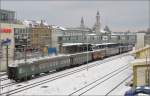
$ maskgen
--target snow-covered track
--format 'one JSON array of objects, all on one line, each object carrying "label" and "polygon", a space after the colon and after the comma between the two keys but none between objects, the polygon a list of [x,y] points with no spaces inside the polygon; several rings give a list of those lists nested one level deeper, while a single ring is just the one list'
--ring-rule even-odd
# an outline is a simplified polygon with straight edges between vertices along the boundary
[{"label": "snow-covered track", "polygon": [[75,95],[80,96],[91,90],[97,86],[98,86],[111,78],[123,71],[129,68],[128,63],[127,65],[120,67],[115,70],[111,72],[110,72],[102,77],[101,77],[96,80],[81,88],[75,91],[68,95],[71,96],[77,96]]},{"label": "snow-covered track", "polygon": [[115,86],[113,86],[115,87],[111,89],[113,90],[110,90],[107,94],[106,92],[105,96],[109,96],[109,94],[119,87],[120,86],[121,86],[123,82],[124,82],[133,76],[132,75],[131,73],[129,76],[124,79],[118,84]]},{"label": "snow-covered track", "polygon": [[9,83],[2,85],[1,84],[0,90],[4,88],[9,87],[18,83],[13,82],[9,82]]},{"label": "snow-covered track", "polygon": [[1,82],[2,81],[8,80],[8,77],[4,77],[6,78],[0,78]]},{"label": "snow-covered track", "polygon": [[[35,82],[31,84],[28,84],[24,86],[20,86],[14,89],[7,91],[1,93],[0,95],[10,95],[21,92],[22,91],[35,87],[39,85],[40,85],[50,82],[54,81],[54,80],[62,78],[73,74],[87,69],[87,66],[81,66],[81,68],[76,69],[72,71],[61,74],[50,78],[48,78],[44,80]],[[101,62],[90,64],[89,63],[88,68],[90,68],[100,65],[104,63],[109,62],[115,59],[116,58],[120,58],[120,57],[128,55],[129,54],[124,54],[116,56],[115,56],[111,58],[108,58],[104,60],[101,60]]]}]

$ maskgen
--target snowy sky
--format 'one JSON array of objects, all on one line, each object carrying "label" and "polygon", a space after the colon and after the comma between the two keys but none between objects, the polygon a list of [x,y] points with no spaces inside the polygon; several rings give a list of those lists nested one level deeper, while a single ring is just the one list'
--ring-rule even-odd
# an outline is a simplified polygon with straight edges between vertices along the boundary
[{"label": "snowy sky", "polygon": [[108,25],[112,31],[125,31],[129,30],[133,31],[147,29],[149,25],[149,13],[150,1],[146,0],[142,1],[138,0],[134,1],[127,0],[121,1],[116,0],[114,1],[109,0],[107,1],[99,0],[101,1],[95,0],[94,1],[84,0],[80,1],[80,0],[75,1],[75,0],[70,1],[66,0],[56,0],[58,1],[52,0],[31,0],[33,1],[27,0],[20,1],[18,0],[1,0],[1,5],[2,9],[7,9],[12,10],[17,12],[16,15],[18,19],[25,20],[39,20],[43,19],[47,21],[48,23],[65,27],[71,27],[71,26],[75,27],[80,25],[80,20],[82,16],[84,17],[85,25],[89,27],[93,26],[95,22],[95,16],[98,9],[100,11],[102,28],[106,25]]}]

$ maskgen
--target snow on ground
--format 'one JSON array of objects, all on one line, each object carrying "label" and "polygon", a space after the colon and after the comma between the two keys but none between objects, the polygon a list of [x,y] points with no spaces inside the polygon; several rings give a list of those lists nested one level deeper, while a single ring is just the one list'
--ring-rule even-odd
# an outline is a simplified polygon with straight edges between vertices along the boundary
[{"label": "snow on ground", "polygon": [[6,75],[6,72],[0,72],[0,78],[5,75]]},{"label": "snow on ground", "polygon": [[[23,91],[19,93],[13,94],[16,95],[51,95],[68,95],[73,92],[86,85],[94,81],[99,78],[100,78],[113,71],[127,64],[129,64],[129,62],[133,60],[133,57],[131,56],[124,56],[105,63],[101,64],[98,66],[73,74],[66,77],[61,78],[51,82],[43,84],[27,90]],[[114,86],[119,83],[121,82],[118,80],[123,80],[128,75],[131,73],[131,69],[130,68],[126,70],[118,74],[118,75],[111,79],[107,81],[108,82],[104,84],[103,83],[101,87],[95,87],[98,88],[94,91],[90,91],[91,93],[85,95],[94,94],[103,95],[103,91],[107,91],[108,90],[104,87],[110,88],[108,87],[113,88],[110,86]],[[121,90],[115,92],[119,92],[120,95],[120,92],[122,96],[125,93],[120,91],[124,90],[125,89],[121,89]],[[48,78],[48,76],[37,79],[33,81],[39,80],[42,80],[44,78]],[[98,90],[102,89],[104,90],[97,93],[95,93],[95,92],[100,91]],[[33,82],[32,79],[30,82],[26,82],[28,83]],[[124,84],[123,86],[120,88],[124,88]],[[84,65],[87,66],[88,68],[88,65]],[[98,62],[101,63],[101,61]],[[118,93],[114,93],[117,94],[118,94]],[[24,82],[23,84],[25,84]]]},{"label": "snow on ground", "polygon": [[[129,74],[128,72],[131,70],[127,69],[126,70],[121,72],[113,77],[109,79],[103,83],[102,83],[91,90],[84,94],[85,95],[105,95],[109,93],[107,92],[109,92],[114,88],[126,78],[130,75]],[[117,91],[116,94],[118,95]],[[102,82],[101,79],[100,81]],[[125,93],[121,94],[122,95]],[[114,95],[113,93],[112,95]]]},{"label": "snow on ground", "polygon": [[130,83],[131,78],[128,79],[119,86],[108,95],[114,95],[114,96],[118,95],[122,95],[131,88],[127,86],[125,86],[129,81]]}]

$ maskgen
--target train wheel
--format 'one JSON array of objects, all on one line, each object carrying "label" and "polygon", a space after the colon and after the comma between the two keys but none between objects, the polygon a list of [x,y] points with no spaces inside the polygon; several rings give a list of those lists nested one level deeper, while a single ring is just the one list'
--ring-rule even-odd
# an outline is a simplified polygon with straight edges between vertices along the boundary
[{"label": "train wheel", "polygon": [[34,79],[35,77],[35,75],[33,75],[32,74],[31,79]]},{"label": "train wheel", "polygon": [[16,82],[22,82],[18,79],[15,79]]}]

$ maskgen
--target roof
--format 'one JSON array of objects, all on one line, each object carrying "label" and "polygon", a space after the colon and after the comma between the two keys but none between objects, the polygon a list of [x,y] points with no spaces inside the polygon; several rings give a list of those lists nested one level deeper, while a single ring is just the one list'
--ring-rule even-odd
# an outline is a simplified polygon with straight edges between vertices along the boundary
[{"label": "roof", "polygon": [[68,30],[65,28],[60,26],[54,25],[52,25],[52,28],[63,30]]},{"label": "roof", "polygon": [[146,58],[148,59],[145,58],[143,59],[135,59],[134,61],[130,62],[135,65],[148,64],[150,65],[150,58]]},{"label": "roof", "polygon": [[143,48],[137,49],[131,52],[131,54],[135,54],[140,52],[144,50],[150,49],[150,45],[148,45]]},{"label": "roof", "polygon": [[62,46],[68,46],[79,45],[88,44],[86,43],[63,43]]},{"label": "roof", "polygon": [[[54,56],[50,56],[38,57],[39,58],[35,57],[37,58],[32,58],[28,59],[25,61],[24,59],[20,60],[15,60],[12,64],[8,64],[10,65],[8,66],[15,67],[19,65],[26,64],[24,63],[29,64],[31,64],[37,61],[44,60],[52,58],[60,57],[65,56],[65,55],[58,55]],[[66,55],[66,56],[67,56],[68,55]]]},{"label": "roof", "polygon": [[94,36],[97,34],[93,33],[92,33],[87,35]]},{"label": "roof", "polygon": [[105,45],[114,44],[118,44],[116,43],[103,43],[99,44],[91,44],[97,46],[101,45]]},{"label": "roof", "polygon": [[2,11],[5,12],[11,12],[15,13],[15,11],[10,10],[0,9],[1,13]]},{"label": "roof", "polygon": [[[30,24],[34,26],[36,25],[40,25],[41,23],[41,21],[31,20],[25,20],[24,19],[23,24],[29,27]],[[44,25],[47,26],[48,26],[48,23],[47,22],[43,22]]]},{"label": "roof", "polygon": [[99,31],[102,33],[106,33],[108,31],[102,30]]}]

